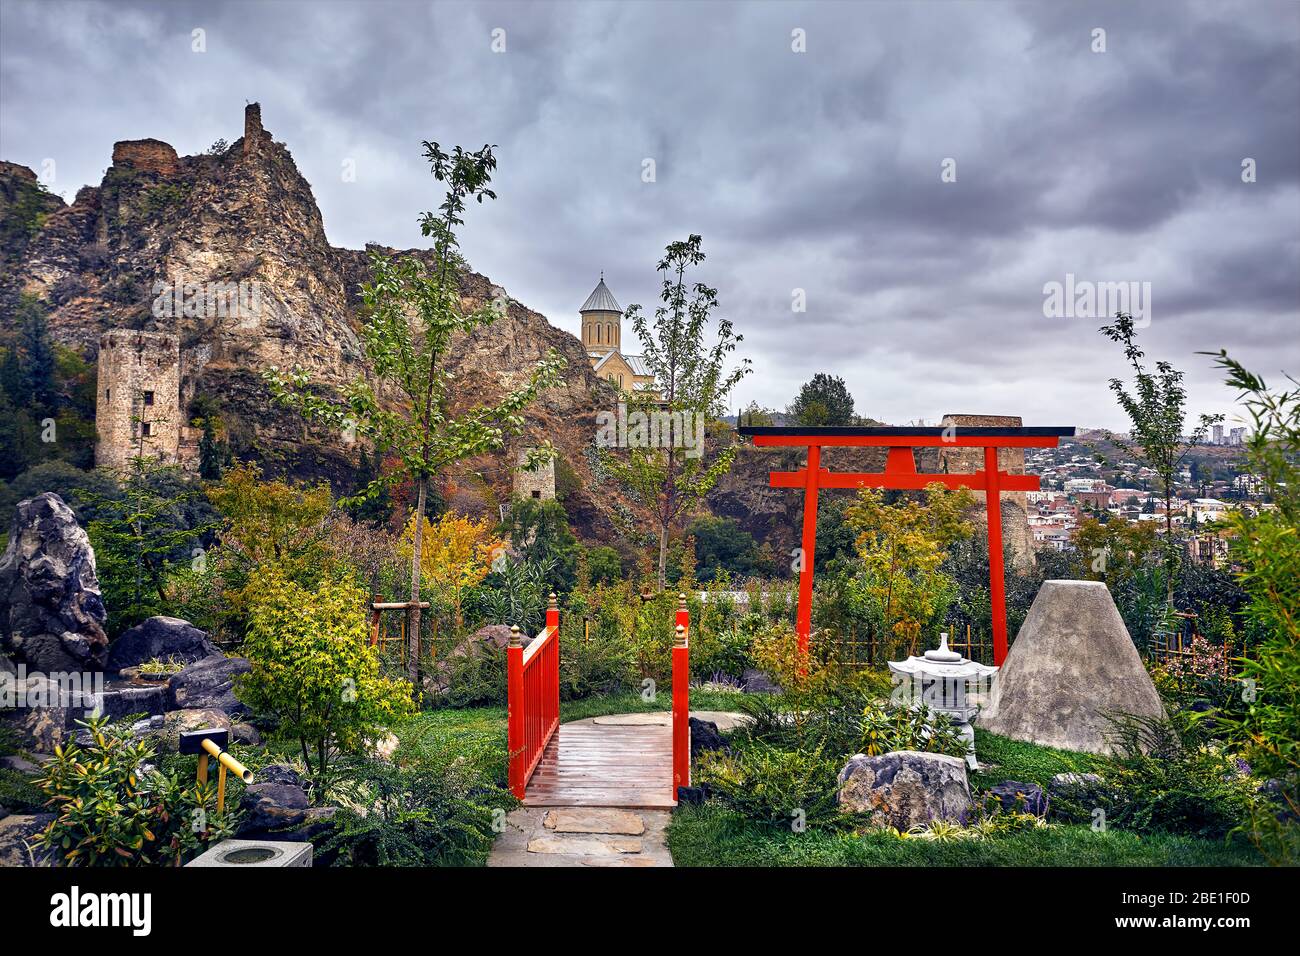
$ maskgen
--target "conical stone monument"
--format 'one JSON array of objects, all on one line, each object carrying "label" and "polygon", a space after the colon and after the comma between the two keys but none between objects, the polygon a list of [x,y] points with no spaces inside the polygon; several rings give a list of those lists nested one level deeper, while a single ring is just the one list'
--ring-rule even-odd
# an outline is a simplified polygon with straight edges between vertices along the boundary
[{"label": "conical stone monument", "polygon": [[1164,716],[1161,701],[1120,616],[1105,583],[1051,579],[1043,584],[994,682],[989,703],[983,710],[977,724],[987,731],[1018,740],[1061,749],[1099,753],[1111,753],[1108,715],[1127,714],[1151,717]]}]

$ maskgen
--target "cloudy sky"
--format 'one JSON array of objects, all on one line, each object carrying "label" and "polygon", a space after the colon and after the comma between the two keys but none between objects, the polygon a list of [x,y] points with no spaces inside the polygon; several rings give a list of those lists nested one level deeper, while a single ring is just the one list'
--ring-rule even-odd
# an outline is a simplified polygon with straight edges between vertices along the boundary
[{"label": "cloudy sky", "polygon": [[190,154],[241,135],[244,102],[261,101],[266,129],[287,145],[315,191],[332,243],[420,246],[417,215],[440,200],[421,158],[420,141],[498,147],[497,202],[472,210],[462,243],[472,265],[559,326],[577,332],[577,309],[602,271],[620,303],[653,306],[659,289],[654,268],[665,243],[699,232],[708,258],[698,277],[715,286],[755,368],[734,399],[783,408],[802,382],[820,370],[844,376],[862,414],[900,424],[957,412],[1023,414],[1027,424],[1124,426],[1105,381],[1125,370],[1117,348],[1097,334],[1097,316],[1044,315],[1047,283],[1133,283],[1150,324],[1141,334],[1152,356],[1169,358],[1187,372],[1193,411],[1231,411],[1232,397],[1200,350],[1226,348],[1269,377],[1300,373],[1300,11],[1296,2],[1100,2],[624,3],[138,3],[72,4],[2,0],[0,7],[0,158],[55,172],[51,188],[66,195],[101,178],[116,139],[157,137]]}]

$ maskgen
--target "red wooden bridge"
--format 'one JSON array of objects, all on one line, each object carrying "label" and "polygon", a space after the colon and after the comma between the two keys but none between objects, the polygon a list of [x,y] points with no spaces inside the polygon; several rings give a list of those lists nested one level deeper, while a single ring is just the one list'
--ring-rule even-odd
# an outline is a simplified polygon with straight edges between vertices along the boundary
[{"label": "red wooden bridge", "polygon": [[682,594],[676,620],[676,638],[672,653],[672,712],[669,724],[600,724],[581,722],[561,726],[559,703],[559,612],[552,592],[544,629],[524,648],[518,627],[512,627],[511,645],[507,650],[509,787],[526,806],[559,807],[671,808],[676,805],[677,787],[689,785],[690,749],[689,720],[689,617]]}]

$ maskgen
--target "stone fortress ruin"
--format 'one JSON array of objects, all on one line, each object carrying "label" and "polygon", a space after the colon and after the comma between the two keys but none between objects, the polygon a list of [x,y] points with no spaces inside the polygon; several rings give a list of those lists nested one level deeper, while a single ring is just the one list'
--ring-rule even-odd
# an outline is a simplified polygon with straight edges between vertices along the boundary
[{"label": "stone fortress ruin", "polygon": [[100,338],[97,371],[96,414],[96,466],[124,472],[134,457],[155,458],[167,464],[197,466],[200,430],[188,425],[182,394],[183,374],[179,335],[120,329],[104,333]]}]

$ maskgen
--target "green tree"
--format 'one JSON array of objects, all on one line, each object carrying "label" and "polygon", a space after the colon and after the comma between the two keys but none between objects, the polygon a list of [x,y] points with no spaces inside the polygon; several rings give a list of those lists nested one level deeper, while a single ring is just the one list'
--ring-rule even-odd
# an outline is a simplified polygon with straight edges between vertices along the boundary
[{"label": "green tree", "polygon": [[280,567],[270,566],[255,570],[252,581],[256,598],[251,610],[249,631],[243,647],[252,669],[238,681],[237,696],[255,711],[278,716],[282,733],[299,744],[304,763],[320,795],[328,789],[331,754],[355,752],[376,741],[388,725],[411,712],[411,697],[401,683],[380,678],[378,653],[369,645],[364,593],[350,582],[326,580],[313,591],[291,582]]},{"label": "green tree", "polygon": [[1295,729],[1300,726],[1300,387],[1274,393],[1263,380],[1222,351],[1215,356],[1218,366],[1228,372],[1227,384],[1239,390],[1253,429],[1245,447],[1252,472],[1258,475],[1274,507],[1255,511],[1235,510],[1228,519],[1235,536],[1231,545],[1238,577],[1248,597],[1246,617],[1265,634],[1253,656],[1242,661],[1242,677],[1246,681],[1248,712],[1234,730],[1249,752],[1251,763],[1260,773],[1294,777],[1300,770],[1300,744]]},{"label": "green tree", "polygon": [[704,427],[724,413],[726,397],[744,375],[751,371],[749,359],[743,359],[738,367],[728,370],[728,357],[744,338],[734,333],[731,321],[719,317],[715,341],[710,345],[704,340],[718,302],[717,291],[701,282],[688,283],[687,271],[705,261],[701,236],[692,234],[687,240],[670,243],[656,270],[662,274],[661,306],[656,309],[653,325],[635,303],[625,313],[640,341],[647,366],[654,376],[660,399],[644,395],[632,397],[632,409],[647,415],[693,417],[697,448],[687,449],[682,441],[660,442],[671,447],[651,447],[649,442],[629,443],[626,457],[607,455],[609,471],[629,489],[630,493],[651,509],[658,535],[658,581],[661,588],[665,585],[668,537],[674,526],[699,502],[731,466],[737,451],[733,445],[720,449],[711,457],[704,453]]},{"label": "green tree", "polygon": [[845,426],[855,423],[854,401],[843,379],[823,373],[816,373],[811,380],[805,383],[789,409],[789,413],[797,424],[808,426]]},{"label": "green tree", "polygon": [[[493,302],[468,311],[461,302],[460,273],[465,266],[456,237],[468,199],[496,198],[488,186],[497,163],[490,145],[469,154],[457,146],[449,155],[436,143],[424,142],[425,156],[436,179],[448,188],[438,212],[423,213],[421,233],[433,240],[432,257],[369,255],[373,279],[361,289],[367,318],[360,335],[374,378],[357,378],[343,388],[340,403],[311,392],[309,374],[299,370],[287,374],[273,367],[265,374],[278,401],[300,409],[307,417],[369,439],[392,454],[396,467],[366,488],[367,496],[408,479],[416,488],[416,516],[409,599],[409,677],[418,694],[420,649],[420,553],[430,479],[442,468],[457,461],[503,445],[506,437],[523,429],[522,413],[541,389],[557,382],[564,361],[553,349],[532,369],[526,382],[493,405],[477,406],[456,416],[451,406],[453,378],[446,361],[454,338],[496,321],[502,304]],[[379,396],[399,393],[403,401],[396,407]],[[550,455],[549,444],[533,454]]]},{"label": "green tree", "polygon": [[575,583],[579,551],[579,545],[570,528],[566,511],[559,501],[517,498],[513,502],[500,531],[509,537],[512,548],[527,563],[548,568],[546,582],[549,588],[560,593],[566,593],[572,589]]},{"label": "green tree", "polygon": [[1188,437],[1183,434],[1186,421],[1186,392],[1183,382],[1184,374],[1166,361],[1156,361],[1154,373],[1143,364],[1144,352],[1136,345],[1136,331],[1131,314],[1117,312],[1115,322],[1099,329],[1106,337],[1122,345],[1125,357],[1131,367],[1134,379],[1131,388],[1118,378],[1110,379],[1110,388],[1132,424],[1130,437],[1109,436],[1114,444],[1157,473],[1160,495],[1165,503],[1163,554],[1166,567],[1167,601],[1171,612],[1181,549],[1174,536],[1173,515],[1177,476],[1181,464],[1193,447],[1202,443],[1210,426],[1222,420],[1222,415],[1204,415]]},{"label": "green tree", "polygon": [[217,526],[204,505],[202,491],[175,468],[145,456],[132,457],[120,482],[121,494],[105,498],[87,490],[87,503],[99,516],[89,524],[89,535],[96,554],[98,575],[109,616],[109,634],[114,634],[168,608],[167,584],[174,570],[195,561],[202,538]]},{"label": "green tree", "polygon": [[769,573],[773,570],[765,559],[752,535],[741,528],[735,519],[709,516],[696,519],[689,527],[687,535],[694,539],[696,564],[699,581],[712,582],[721,571],[738,578]]}]

